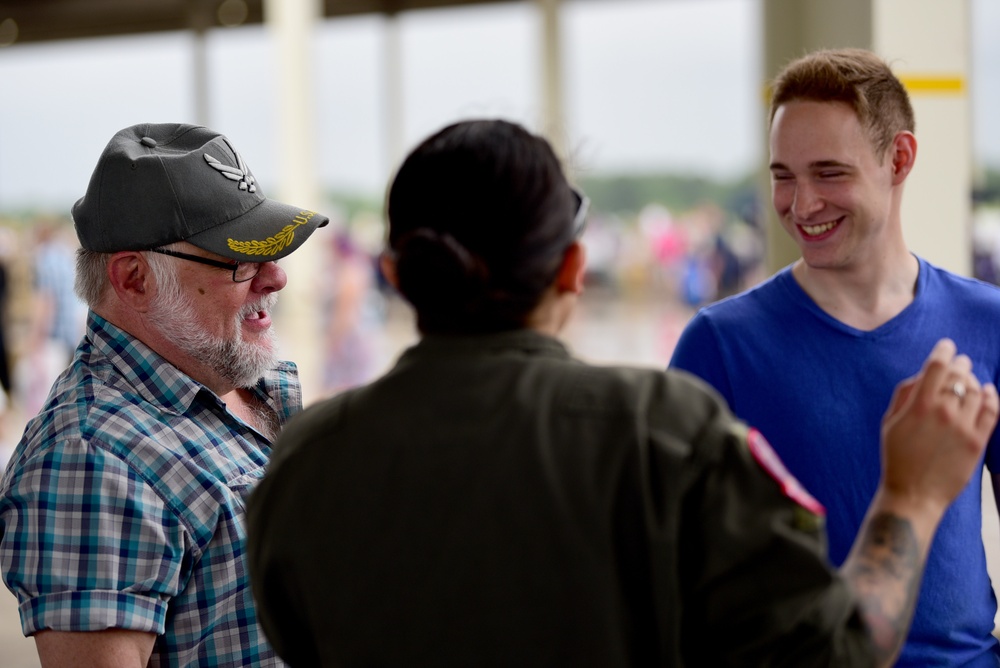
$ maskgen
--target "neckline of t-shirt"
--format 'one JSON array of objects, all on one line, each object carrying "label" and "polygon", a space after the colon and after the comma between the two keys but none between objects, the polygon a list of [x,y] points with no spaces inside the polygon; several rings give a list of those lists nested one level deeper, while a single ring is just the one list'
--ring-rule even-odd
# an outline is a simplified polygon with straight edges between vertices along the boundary
[{"label": "neckline of t-shirt", "polygon": [[926,262],[920,257],[914,256],[918,262],[918,276],[913,300],[902,310],[897,315],[873,330],[864,330],[856,328],[839,320],[820,307],[799,284],[792,272],[792,265],[787,266],[778,276],[781,283],[796,303],[798,303],[823,321],[835,328],[857,338],[865,338],[876,339],[893,333],[900,327],[906,326],[918,313],[929,272]]}]

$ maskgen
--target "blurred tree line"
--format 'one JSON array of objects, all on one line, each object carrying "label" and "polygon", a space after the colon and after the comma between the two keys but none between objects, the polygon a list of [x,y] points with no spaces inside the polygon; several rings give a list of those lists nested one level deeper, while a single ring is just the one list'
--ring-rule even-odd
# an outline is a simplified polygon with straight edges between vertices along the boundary
[{"label": "blurred tree line", "polygon": [[[591,199],[593,210],[627,220],[633,218],[648,204],[659,204],[674,212],[688,211],[709,202],[748,220],[758,197],[756,176],[752,173],[733,179],[723,180],[696,175],[667,173],[599,175],[582,176],[578,184]],[[327,200],[336,206],[341,217],[349,222],[359,214],[379,217],[383,215],[383,194],[365,194],[336,190],[326,192]],[[988,167],[977,172],[972,202],[977,205],[1000,205],[1000,167]],[[2,215],[5,224],[19,226],[40,216],[38,209],[5,211]],[[70,224],[67,214],[65,221]]]},{"label": "blurred tree line", "polygon": [[983,169],[978,176],[976,185],[973,194],[973,201],[975,205],[991,205],[1000,206],[1000,168],[991,168]]},{"label": "blurred tree line", "polygon": [[[641,174],[596,175],[581,177],[578,184],[591,200],[593,211],[612,215],[620,219],[632,219],[649,204],[658,204],[672,211],[681,212],[709,203],[741,215],[744,207],[755,200],[755,178],[753,174],[730,180],[721,180],[695,175],[671,173],[645,173]],[[344,218],[350,220],[360,213],[381,214],[384,203],[380,198],[337,191],[327,192],[328,199],[336,205]]]},{"label": "blurred tree line", "polygon": [[[757,234],[761,234],[758,224],[758,184],[754,173],[727,180],[694,175],[665,172],[661,173],[590,175],[577,179],[576,183],[591,199],[591,215],[600,217],[605,224],[622,232],[635,228],[643,211],[653,207],[661,207],[677,217],[709,205],[714,206],[732,220],[744,223]],[[344,229],[367,253],[378,254],[384,241],[384,202],[381,195],[355,193],[330,190],[325,195],[331,207],[324,212],[331,216],[333,226]]]},{"label": "blurred tree line", "polygon": [[659,204],[674,212],[686,211],[707,203],[711,203],[734,213],[746,216],[745,208],[756,201],[756,177],[752,174],[730,180],[713,179],[702,176],[671,173],[649,173],[629,175],[594,176],[580,178],[580,185],[590,198],[594,209],[624,218],[632,217],[651,203]]}]

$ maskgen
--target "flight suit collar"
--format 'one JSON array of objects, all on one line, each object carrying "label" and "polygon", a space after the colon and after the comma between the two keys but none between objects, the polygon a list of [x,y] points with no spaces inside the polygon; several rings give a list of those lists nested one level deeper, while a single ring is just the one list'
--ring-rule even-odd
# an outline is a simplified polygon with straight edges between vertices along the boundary
[{"label": "flight suit collar", "polygon": [[409,358],[432,356],[453,356],[468,353],[484,354],[483,353],[519,352],[523,354],[546,356],[568,359],[570,354],[565,344],[553,337],[530,329],[520,329],[487,334],[467,335],[445,335],[437,334],[425,336],[415,345],[406,351],[400,361],[405,361]]}]

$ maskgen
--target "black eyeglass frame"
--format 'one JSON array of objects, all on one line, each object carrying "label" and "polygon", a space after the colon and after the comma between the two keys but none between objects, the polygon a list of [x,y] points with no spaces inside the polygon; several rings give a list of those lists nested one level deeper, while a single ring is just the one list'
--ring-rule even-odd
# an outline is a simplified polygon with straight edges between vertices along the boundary
[{"label": "black eyeglass frame", "polygon": [[[263,262],[243,262],[237,261],[229,262],[225,262],[187,253],[161,248],[153,248],[148,250],[156,253],[200,263],[206,265],[232,271],[232,282],[239,283],[251,280],[259,274]],[[237,278],[237,273],[242,265],[252,265],[256,268],[252,275],[241,279]]]},{"label": "black eyeglass frame", "polygon": [[590,206],[590,201],[588,197],[573,187],[572,194],[577,202],[577,206],[572,228],[573,234],[572,239],[577,240],[581,238],[587,226],[587,218]]}]

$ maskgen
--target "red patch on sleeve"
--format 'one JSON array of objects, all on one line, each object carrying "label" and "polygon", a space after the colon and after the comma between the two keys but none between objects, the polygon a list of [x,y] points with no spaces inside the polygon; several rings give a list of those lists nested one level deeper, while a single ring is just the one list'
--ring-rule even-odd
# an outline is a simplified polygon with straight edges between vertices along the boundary
[{"label": "red patch on sleeve", "polygon": [[825,507],[817,501],[785,467],[776,453],[760,432],[755,429],[750,429],[747,438],[747,444],[752,455],[757,462],[778,484],[785,495],[804,508],[817,515],[825,517]]}]

